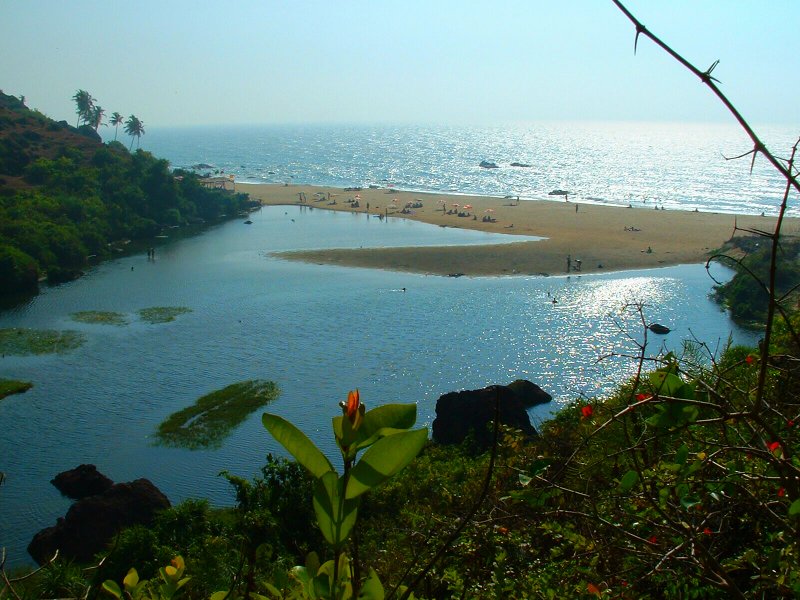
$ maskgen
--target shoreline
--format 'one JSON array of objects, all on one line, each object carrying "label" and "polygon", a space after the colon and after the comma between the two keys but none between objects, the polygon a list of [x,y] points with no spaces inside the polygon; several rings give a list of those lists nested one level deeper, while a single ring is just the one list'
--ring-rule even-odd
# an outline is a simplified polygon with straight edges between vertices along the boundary
[{"label": "shoreline", "polygon": [[[443,227],[454,227],[511,235],[536,236],[546,239],[496,245],[315,250],[280,253],[283,258],[323,264],[384,269],[436,275],[496,276],[505,275],[556,275],[572,273],[593,273],[700,263],[732,237],[735,225],[741,228],[756,228],[769,231],[775,227],[776,217],[703,212],[633,208],[577,203],[561,198],[557,200],[525,200],[469,195],[413,192],[382,188],[345,191],[340,188],[307,185],[249,184],[239,186],[263,205],[289,205],[367,214],[374,218],[405,218]],[[800,218],[786,217],[783,226],[784,235],[799,235]],[[736,236],[750,235],[737,230]]]}]

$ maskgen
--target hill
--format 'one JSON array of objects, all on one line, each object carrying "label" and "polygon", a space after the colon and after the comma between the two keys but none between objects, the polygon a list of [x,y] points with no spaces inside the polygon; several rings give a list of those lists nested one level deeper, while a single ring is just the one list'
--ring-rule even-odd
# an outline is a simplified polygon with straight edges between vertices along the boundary
[{"label": "hill", "polygon": [[0,283],[0,295],[35,292],[42,278],[54,283],[76,278],[91,261],[107,257],[125,241],[155,237],[164,228],[200,223],[238,214],[252,204],[246,195],[204,188],[194,173],[170,170],[168,162],[142,150],[131,153],[119,142],[104,144],[95,130],[87,125],[76,128],[63,121],[58,122],[25,106],[23,100],[0,92]]}]

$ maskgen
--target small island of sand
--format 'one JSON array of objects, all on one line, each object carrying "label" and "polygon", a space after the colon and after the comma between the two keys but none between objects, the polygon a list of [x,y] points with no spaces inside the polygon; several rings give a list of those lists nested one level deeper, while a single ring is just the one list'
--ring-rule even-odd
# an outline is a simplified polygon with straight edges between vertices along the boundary
[{"label": "small island of sand", "polygon": [[[433,194],[382,189],[343,189],[306,185],[238,184],[237,191],[245,191],[265,205],[305,205],[320,209],[367,213],[385,218],[406,218],[445,227],[453,227],[522,236],[539,236],[547,239],[509,244],[458,247],[420,247],[316,250],[280,253],[285,258],[310,262],[397,270],[438,275],[461,274],[469,276],[564,274],[568,272],[586,273],[657,267],[704,262],[712,252],[732,237],[736,227],[772,231],[777,220],[773,217],[619,207],[576,203],[566,199],[529,201],[512,198]],[[784,219],[783,233],[797,236],[800,219]]]}]

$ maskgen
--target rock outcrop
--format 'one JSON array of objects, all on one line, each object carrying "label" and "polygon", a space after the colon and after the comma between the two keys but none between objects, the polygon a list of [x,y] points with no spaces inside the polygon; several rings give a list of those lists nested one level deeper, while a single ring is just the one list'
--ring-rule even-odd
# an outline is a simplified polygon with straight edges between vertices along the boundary
[{"label": "rock outcrop", "polygon": [[501,423],[521,430],[526,435],[533,437],[536,433],[525,408],[548,401],[552,398],[534,384],[523,380],[519,380],[508,386],[492,386],[482,389],[447,393],[439,398],[436,405],[436,417],[432,425],[433,441],[443,444],[458,444],[464,441],[471,433],[479,447],[488,447],[492,444],[493,434],[489,425],[494,420],[495,410],[495,402],[499,399],[499,414]]},{"label": "rock outcrop", "polygon": [[95,465],[91,464],[82,464],[75,468],[58,474],[51,482],[63,495],[76,500],[104,492],[113,485],[113,481],[98,471]]},{"label": "rock outcrop", "polygon": [[150,524],[158,512],[170,507],[169,499],[148,479],[139,479],[131,482],[114,484],[100,494],[85,497],[73,504],[63,518],[59,518],[55,526],[44,529],[36,534],[28,547],[29,554],[40,564],[46,563],[59,549],[59,556],[81,562],[91,561],[94,555],[105,548],[117,532],[126,527],[138,524]]}]

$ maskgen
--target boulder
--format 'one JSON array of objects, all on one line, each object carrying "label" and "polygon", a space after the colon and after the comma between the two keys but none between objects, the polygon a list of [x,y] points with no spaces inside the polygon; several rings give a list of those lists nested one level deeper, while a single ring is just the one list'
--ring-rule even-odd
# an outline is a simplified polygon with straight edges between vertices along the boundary
[{"label": "boulder", "polygon": [[58,474],[51,482],[63,495],[76,500],[89,496],[99,494],[107,490],[113,485],[113,481],[98,471],[95,465],[91,464],[82,464],[75,468]]},{"label": "boulder", "polygon": [[508,385],[517,395],[521,401],[525,410],[541,404],[552,402],[552,396],[543,390],[537,385],[527,380],[518,379]]},{"label": "boulder", "polygon": [[658,334],[665,335],[671,332],[670,328],[661,324],[657,323],[651,323],[648,327],[652,332]]},{"label": "boulder", "polygon": [[495,413],[495,403],[499,393],[500,410],[500,423],[519,429],[527,436],[535,436],[536,432],[531,423],[523,402],[514,390],[507,386],[490,386],[484,389],[453,392],[442,395],[436,402],[436,417],[432,425],[433,441],[443,444],[460,444],[471,432],[480,447],[487,448],[492,444],[493,433],[489,424],[493,421]]},{"label": "boulder", "polygon": [[105,548],[117,532],[127,527],[138,524],[149,525],[158,512],[171,506],[166,496],[147,479],[139,479],[128,483],[116,483],[100,494],[85,497],[71,506],[64,518],[59,518],[55,526],[44,529],[36,534],[28,547],[29,554],[40,564],[45,564],[58,549],[62,557],[85,563],[91,561],[94,555]]}]

